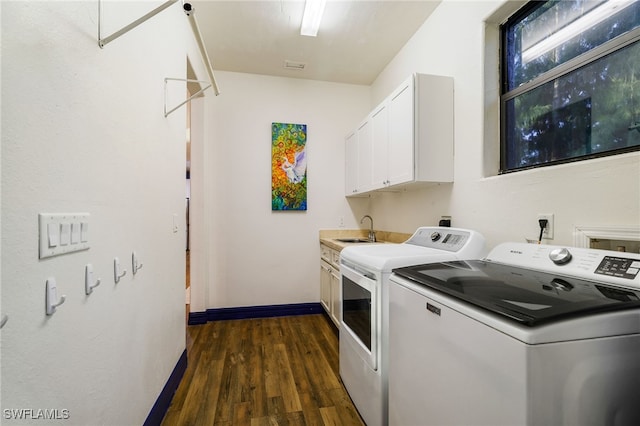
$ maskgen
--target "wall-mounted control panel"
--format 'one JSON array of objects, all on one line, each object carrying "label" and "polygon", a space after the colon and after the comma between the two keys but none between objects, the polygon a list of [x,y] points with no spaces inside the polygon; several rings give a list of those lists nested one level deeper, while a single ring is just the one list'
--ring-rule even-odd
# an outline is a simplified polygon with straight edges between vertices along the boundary
[{"label": "wall-mounted control panel", "polygon": [[39,258],[41,259],[73,252],[89,249],[89,213],[59,213],[55,214],[43,213],[39,213]]}]

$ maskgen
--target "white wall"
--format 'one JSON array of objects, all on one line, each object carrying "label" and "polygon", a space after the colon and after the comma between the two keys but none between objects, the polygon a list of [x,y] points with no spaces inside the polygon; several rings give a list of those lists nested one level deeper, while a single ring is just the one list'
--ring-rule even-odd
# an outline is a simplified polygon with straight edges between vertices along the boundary
[{"label": "white wall", "polygon": [[[367,200],[347,201],[344,197],[344,138],[349,130],[367,114],[370,104],[370,87],[225,72],[215,72],[222,94],[215,99],[215,107],[207,119],[211,120],[211,137],[205,141],[205,161],[207,194],[211,197],[208,207],[209,265],[205,306],[211,308],[313,302],[319,302],[319,256],[318,231],[324,228],[338,228],[341,216],[346,228],[357,228],[360,215],[365,214]],[[272,212],[271,207],[271,122],[307,124],[308,182],[308,211]],[[203,306],[199,300],[191,300],[198,306]]]},{"label": "white wall", "polygon": [[520,241],[538,236],[537,213],[555,213],[555,237],[551,244],[572,245],[574,226],[640,226],[640,154],[634,153],[497,176],[498,133],[497,128],[498,105],[497,24],[491,24],[485,29],[485,20],[495,21],[517,7],[516,2],[445,0],[381,74],[372,86],[373,102],[377,103],[413,72],[447,75],[454,78],[455,102],[455,183],[404,193],[376,195],[371,202],[373,216],[380,229],[411,232],[418,226],[436,224],[441,215],[452,215],[453,226],[475,229],[486,235],[490,247],[504,241]]},{"label": "white wall", "polygon": [[[184,290],[185,108],[165,118],[163,114],[164,77],[186,78],[186,57],[196,50],[187,20],[177,4],[101,49],[97,46],[97,1],[85,2],[2,2],[2,311],[11,317],[2,331],[1,409],[67,409],[70,417],[64,424],[142,424],[185,347]],[[39,261],[37,219],[40,212],[90,212],[90,250]],[[103,35],[107,35],[147,13],[162,1],[137,3],[105,2]],[[55,276],[59,293],[68,298],[53,316],[45,315],[45,280]],[[89,297],[84,294],[84,266],[91,262],[101,283]],[[113,257],[118,256],[127,274],[118,284],[113,283]],[[185,96],[185,84],[176,82],[169,90],[172,102]],[[144,266],[134,277],[131,270],[131,250],[136,250]],[[179,232],[172,231],[172,214],[179,214]],[[3,411],[3,424],[12,424]]]},{"label": "white wall", "polygon": [[[319,288],[317,231],[323,228],[337,228],[341,216],[347,229],[360,227],[359,218],[365,214],[373,214],[376,229],[411,233],[419,226],[437,224],[441,215],[452,215],[454,225],[476,229],[486,234],[490,247],[505,240],[521,240],[538,235],[536,213],[556,213],[556,244],[572,244],[573,225],[637,225],[639,182],[628,176],[638,176],[640,165],[637,154],[615,157],[496,177],[498,133],[494,130],[497,114],[497,75],[490,75],[485,84],[485,56],[497,55],[496,24],[486,32],[485,20],[503,6],[503,2],[445,1],[370,87],[354,86],[225,72],[216,73],[222,93],[208,110],[203,154],[205,236],[207,250],[198,273],[203,282],[192,289],[192,311],[215,308],[318,301]],[[453,76],[455,80],[455,183],[400,193],[377,194],[368,199],[346,199],[342,196],[344,185],[344,135],[412,71]],[[309,140],[309,210],[305,212],[272,212],[270,208],[270,124],[274,121],[308,124]],[[496,73],[495,60],[486,62],[487,73]],[[618,203],[615,209],[609,208],[614,199]],[[485,32],[489,41],[485,50]],[[618,185],[622,178],[626,187]],[[505,8],[515,10],[515,4]]]}]

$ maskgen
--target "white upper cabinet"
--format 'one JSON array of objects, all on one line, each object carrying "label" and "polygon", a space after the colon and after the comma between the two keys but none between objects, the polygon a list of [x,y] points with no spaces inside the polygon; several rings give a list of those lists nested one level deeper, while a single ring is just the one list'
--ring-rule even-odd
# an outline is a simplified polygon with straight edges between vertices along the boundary
[{"label": "white upper cabinet", "polygon": [[389,119],[389,132],[387,141],[388,171],[385,186],[389,186],[411,182],[414,178],[414,130],[415,126],[413,77],[404,82],[388,99]]},{"label": "white upper cabinet", "polygon": [[357,169],[358,160],[357,133],[354,131],[347,136],[345,140],[345,195],[349,196],[356,195],[358,190],[358,183],[357,179],[358,167]]},{"label": "white upper cabinet", "polygon": [[358,159],[357,176],[358,174],[358,183],[357,188],[360,193],[369,191],[375,188],[374,187],[372,176],[373,164],[372,160],[373,148],[372,150],[373,140],[373,124],[371,120],[365,120],[359,127],[357,131]]},{"label": "white upper cabinet", "polygon": [[356,130],[349,134],[345,140],[345,196],[356,196],[365,193],[374,189],[373,174],[373,163],[372,159],[373,151],[373,123],[367,118],[360,124]]},{"label": "white upper cabinet", "polygon": [[389,111],[387,104],[382,104],[372,112],[370,118],[373,130],[372,147],[373,151],[372,156],[372,190],[380,187],[386,185],[388,177],[388,155],[389,119],[388,115]]},{"label": "white upper cabinet", "polygon": [[453,79],[449,77],[415,74],[409,78],[378,106],[368,116],[354,133],[358,136],[358,153],[350,153],[347,145],[346,176],[356,172],[359,181],[355,191],[347,189],[346,196],[361,195],[367,192],[418,183],[453,182]]}]

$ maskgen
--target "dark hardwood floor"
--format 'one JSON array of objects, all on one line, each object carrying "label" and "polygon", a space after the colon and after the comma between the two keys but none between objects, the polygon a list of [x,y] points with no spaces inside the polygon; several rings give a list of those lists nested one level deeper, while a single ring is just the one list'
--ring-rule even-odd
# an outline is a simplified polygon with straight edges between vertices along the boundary
[{"label": "dark hardwood floor", "polygon": [[353,405],[339,377],[338,362],[338,340],[336,332],[325,315],[310,315],[259,319],[219,321],[187,327],[188,368],[163,421],[162,426],[183,425],[364,425]]}]

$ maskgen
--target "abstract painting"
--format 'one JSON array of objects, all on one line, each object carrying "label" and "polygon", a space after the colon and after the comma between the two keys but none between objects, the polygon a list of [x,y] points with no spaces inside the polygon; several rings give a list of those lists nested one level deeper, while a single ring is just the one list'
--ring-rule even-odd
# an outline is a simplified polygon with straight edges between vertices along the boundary
[{"label": "abstract painting", "polygon": [[289,210],[307,210],[307,158],[306,154],[307,126],[304,124],[272,123],[272,210],[276,211]]}]

